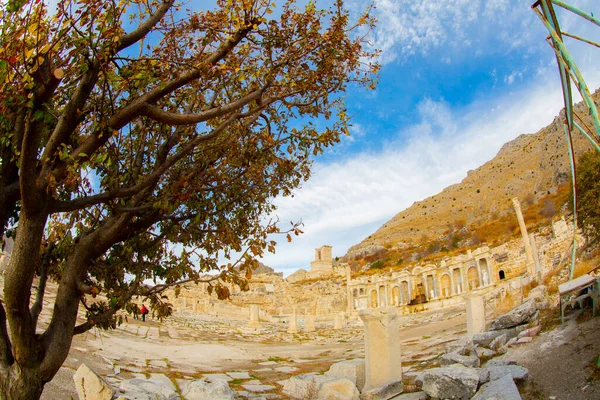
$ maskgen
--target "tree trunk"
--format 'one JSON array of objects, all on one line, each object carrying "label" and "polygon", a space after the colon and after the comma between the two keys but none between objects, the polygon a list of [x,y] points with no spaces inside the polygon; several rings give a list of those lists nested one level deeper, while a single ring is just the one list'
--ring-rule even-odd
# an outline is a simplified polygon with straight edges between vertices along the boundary
[{"label": "tree trunk", "polygon": [[0,371],[0,398],[3,400],[32,400],[39,399],[42,393],[44,385],[41,378],[39,368],[22,368],[19,364],[15,363],[9,367]]}]

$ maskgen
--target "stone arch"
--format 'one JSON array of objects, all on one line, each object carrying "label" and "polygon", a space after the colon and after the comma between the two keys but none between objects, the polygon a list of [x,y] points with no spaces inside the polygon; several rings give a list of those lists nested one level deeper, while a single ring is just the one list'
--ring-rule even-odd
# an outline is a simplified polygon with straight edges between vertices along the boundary
[{"label": "stone arch", "polygon": [[373,289],[371,292],[370,296],[371,298],[371,307],[373,308],[377,308],[378,306],[378,297],[377,290]]},{"label": "stone arch", "polygon": [[454,280],[455,288],[455,294],[459,294],[463,292],[465,288],[464,288],[461,271],[460,268],[454,268],[452,272]]},{"label": "stone arch", "polygon": [[387,303],[388,303],[386,296],[386,287],[382,285],[380,286],[379,287],[379,303],[380,307],[387,307]]},{"label": "stone arch", "polygon": [[471,290],[478,288],[480,285],[479,276],[478,271],[476,267],[472,266],[467,271],[468,289]]},{"label": "stone arch", "polygon": [[427,275],[426,278],[427,288],[428,294],[427,292],[427,296],[430,300],[437,297],[437,293],[434,276],[432,275]]},{"label": "stone arch", "polygon": [[408,281],[404,280],[405,281],[402,281],[400,285],[401,287],[401,298],[403,303],[407,303],[410,301],[410,297],[409,286]]},{"label": "stone arch", "polygon": [[394,306],[398,306],[400,303],[400,289],[398,285],[395,285],[392,289],[392,303]]},{"label": "stone arch", "polygon": [[450,297],[452,292],[451,291],[451,279],[449,275],[450,274],[443,274],[441,277],[442,296],[445,297]]},{"label": "stone arch", "polygon": [[485,258],[480,258],[478,262],[481,273],[482,279],[482,283],[481,281],[482,286],[486,286],[492,283],[491,280],[491,275],[490,273],[488,260]]},{"label": "stone arch", "polygon": [[422,303],[426,301],[425,290],[424,281],[422,275],[417,275],[414,279],[414,285],[413,298],[417,304]]},{"label": "stone arch", "polygon": [[500,270],[499,273],[499,279],[502,280],[506,279],[505,273],[504,270]]}]

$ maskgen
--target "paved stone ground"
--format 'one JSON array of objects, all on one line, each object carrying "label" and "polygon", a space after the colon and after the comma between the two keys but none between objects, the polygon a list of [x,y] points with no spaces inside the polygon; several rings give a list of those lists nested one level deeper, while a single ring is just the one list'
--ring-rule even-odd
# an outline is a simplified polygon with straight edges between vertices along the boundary
[{"label": "paved stone ground", "polygon": [[[301,373],[326,371],[332,363],[343,360],[363,357],[363,329],[359,320],[350,320],[342,330],[332,330],[332,322],[317,323],[315,332],[290,334],[286,332],[288,325],[263,323],[260,329],[248,328],[245,320],[225,319],[189,314],[177,314],[162,323],[150,320],[145,323],[130,317],[114,331],[91,331],[75,338],[69,357],[60,372],[46,388],[41,399],[76,398],[72,375],[83,361],[117,388],[123,380],[139,377],[170,382],[180,390],[186,381],[203,377],[226,380],[237,392],[240,399],[260,397],[271,398],[285,398],[280,391],[287,378]],[[401,334],[403,338],[403,371],[421,369],[443,353],[446,345],[455,341],[465,332],[464,315],[459,309],[405,316]]]},{"label": "paved stone ground", "polygon": [[[51,382],[47,384],[42,395],[44,400],[77,398],[72,376],[83,362],[117,388],[124,379],[145,378],[168,382],[180,391],[186,381],[203,377],[227,380],[230,386],[236,390],[239,399],[266,398],[286,398],[281,393],[282,386],[291,375],[310,372],[325,372],[333,362],[364,357],[362,324],[357,316],[347,321],[343,329],[333,330],[333,321],[316,322],[316,332],[287,333],[287,324],[262,323],[260,328],[249,328],[247,320],[179,313],[161,322],[149,319],[145,322],[123,314],[124,322],[112,331],[93,330],[75,337],[67,360]],[[423,369],[444,352],[446,345],[457,341],[465,332],[465,316],[463,310],[450,309],[442,311],[402,316],[403,370]],[[42,333],[49,323],[57,288],[49,283],[44,300],[44,306],[38,321],[38,332]],[[78,318],[78,323],[85,322],[83,308]],[[0,288],[3,288],[3,279],[0,275]]]}]

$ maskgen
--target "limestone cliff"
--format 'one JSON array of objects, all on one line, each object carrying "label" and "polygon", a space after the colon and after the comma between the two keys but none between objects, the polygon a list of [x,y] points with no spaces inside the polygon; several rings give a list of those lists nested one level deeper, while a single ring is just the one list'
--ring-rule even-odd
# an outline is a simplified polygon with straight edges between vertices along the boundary
[{"label": "limestone cliff", "polygon": [[[560,186],[570,182],[570,167],[566,140],[562,124],[565,112],[561,112],[550,125],[533,134],[523,134],[503,146],[494,158],[475,170],[469,171],[463,181],[448,187],[438,194],[416,202],[409,208],[399,213],[360,243],[350,248],[344,260],[375,252],[383,247],[400,249],[404,247],[417,245],[425,240],[439,237],[448,232],[448,227],[468,228],[474,225],[481,224],[512,212],[510,199],[517,197],[526,204],[534,203],[545,196],[556,192]],[[577,155],[592,148],[589,142],[577,132],[574,136],[574,147]],[[587,126],[593,126],[584,105],[580,103],[575,108],[577,115],[582,116]],[[600,90],[593,95],[597,104],[600,98]]]}]

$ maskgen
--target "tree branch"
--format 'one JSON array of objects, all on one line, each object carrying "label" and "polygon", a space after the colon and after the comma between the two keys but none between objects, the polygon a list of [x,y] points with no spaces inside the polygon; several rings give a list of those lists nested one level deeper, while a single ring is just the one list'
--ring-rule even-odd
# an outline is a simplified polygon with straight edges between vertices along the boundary
[{"label": "tree branch", "polygon": [[84,324],[78,325],[74,327],[73,334],[76,335],[87,332],[90,329],[99,324],[101,324],[107,321],[118,311],[122,308],[124,304],[128,302],[133,296],[136,292],[139,286],[139,276],[133,283],[126,294],[120,300],[115,307],[112,307],[108,310],[103,313],[94,316],[88,319]]},{"label": "tree branch", "polygon": [[42,310],[43,304],[43,299],[45,294],[45,290],[47,281],[47,274],[49,259],[49,255],[54,245],[50,245],[45,254],[44,259],[40,268],[41,269],[37,292],[35,301],[30,310],[31,315],[34,326],[37,326],[38,317]]},{"label": "tree branch", "polygon": [[161,109],[159,106],[147,105],[140,111],[140,114],[148,117],[161,123],[172,125],[187,125],[200,123],[226,114],[240,109],[251,102],[259,99],[264,91],[264,87],[252,92],[245,96],[224,106],[217,107],[195,114],[183,114],[168,112]]},{"label": "tree branch", "polygon": [[4,368],[8,367],[14,363],[14,358],[12,352],[12,347],[10,339],[8,335],[7,326],[7,319],[4,307],[1,301],[0,303],[0,366]]},{"label": "tree branch", "polygon": [[117,49],[117,53],[134,44],[145,37],[158,23],[173,5],[174,0],[163,0],[163,2],[159,8],[143,23],[134,30],[123,37],[119,43]]},{"label": "tree branch", "polygon": [[65,212],[72,211],[118,198],[123,198],[133,196],[150,187],[170,168],[177,162],[187,155],[197,146],[204,141],[210,140],[216,137],[229,126],[232,122],[236,120],[239,114],[234,114],[222,123],[210,133],[206,135],[196,137],[190,141],[177,153],[160,165],[137,184],[133,186],[82,198],[69,201],[50,200],[49,208],[54,212]]}]

